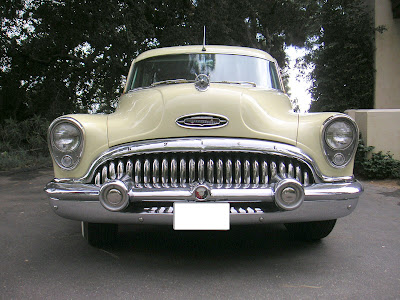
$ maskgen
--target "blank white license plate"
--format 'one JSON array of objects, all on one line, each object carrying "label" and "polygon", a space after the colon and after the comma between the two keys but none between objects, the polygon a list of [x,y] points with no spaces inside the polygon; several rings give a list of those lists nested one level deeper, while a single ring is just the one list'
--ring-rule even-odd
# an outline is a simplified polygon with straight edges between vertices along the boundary
[{"label": "blank white license plate", "polygon": [[230,203],[174,203],[174,213],[173,226],[174,230],[230,230]]}]

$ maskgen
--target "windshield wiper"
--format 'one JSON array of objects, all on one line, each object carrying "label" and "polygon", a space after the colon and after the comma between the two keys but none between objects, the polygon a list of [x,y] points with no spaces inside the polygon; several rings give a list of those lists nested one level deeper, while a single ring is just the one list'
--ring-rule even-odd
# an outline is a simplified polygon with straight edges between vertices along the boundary
[{"label": "windshield wiper", "polygon": [[173,79],[171,80],[166,80],[155,82],[150,85],[150,87],[153,87],[158,85],[167,84],[174,84],[187,83],[194,82],[194,80],[180,79]]},{"label": "windshield wiper", "polygon": [[246,81],[214,81],[211,83],[216,83],[231,84],[235,84],[244,85],[242,84],[252,85],[254,87],[258,86],[255,84],[257,83]]}]

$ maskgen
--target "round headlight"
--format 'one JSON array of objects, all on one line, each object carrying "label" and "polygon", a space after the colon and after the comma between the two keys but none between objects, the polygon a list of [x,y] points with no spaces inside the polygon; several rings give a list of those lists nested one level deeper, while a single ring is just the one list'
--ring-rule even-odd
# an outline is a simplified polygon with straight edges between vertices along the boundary
[{"label": "round headlight", "polygon": [[338,114],[328,118],[323,124],[321,137],[324,154],[330,165],[336,168],[343,168],[349,164],[354,156],[357,148],[358,140],[358,127],[354,120],[347,116],[342,114]]},{"label": "round headlight", "polygon": [[81,142],[81,137],[80,130],[74,125],[72,123],[62,122],[55,126],[53,130],[53,141],[54,145],[59,151],[64,152],[70,152],[76,150],[79,146]]},{"label": "round headlight", "polygon": [[325,138],[327,145],[333,149],[345,149],[351,145],[354,139],[354,135],[355,133],[350,123],[341,119],[340,121],[336,121],[331,123],[326,129],[325,134]]},{"label": "round headlight", "polygon": [[77,166],[83,153],[84,143],[84,128],[78,121],[73,118],[67,116],[65,117],[60,117],[53,121],[49,128],[48,135],[48,139],[50,152],[55,163],[61,168],[65,170],[72,170]]}]

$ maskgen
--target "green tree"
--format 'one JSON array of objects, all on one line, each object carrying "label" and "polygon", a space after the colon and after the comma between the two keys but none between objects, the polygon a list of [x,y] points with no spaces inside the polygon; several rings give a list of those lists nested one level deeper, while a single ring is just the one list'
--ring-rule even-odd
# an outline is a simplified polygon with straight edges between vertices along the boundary
[{"label": "green tree", "polygon": [[343,111],[347,109],[368,108],[373,108],[373,94],[374,78],[373,59],[374,51],[373,42],[374,30],[370,13],[363,0],[324,0],[319,2],[320,6],[318,13],[313,16],[315,25],[310,32],[307,45],[311,53],[306,57],[306,61],[314,66],[311,76],[312,84],[311,93],[314,100],[311,107],[312,111]]},{"label": "green tree", "polygon": [[53,118],[64,113],[79,112],[87,112],[94,104],[101,110],[107,111],[121,92],[121,85],[128,70],[133,54],[141,52],[155,46],[151,42],[154,35],[153,25],[146,19],[147,6],[141,1],[96,1],[95,6],[93,1],[31,1],[20,5],[2,4],[1,9],[5,16],[2,20],[2,40],[5,46],[2,52],[2,69],[0,81],[1,90],[0,107],[0,121],[10,117],[22,120],[35,114]]},{"label": "green tree", "polygon": [[372,62],[371,29],[364,10],[359,10],[361,1],[319,0],[244,0],[240,1],[218,0],[119,0],[115,1],[65,0],[51,1],[47,0],[29,1],[1,1],[0,68],[0,124],[7,118],[22,120],[37,115],[52,119],[62,114],[84,112],[93,110],[107,112],[111,111],[120,93],[132,59],[145,50],[157,47],[192,44],[202,44],[203,26],[207,25],[207,44],[235,45],[259,48],[271,53],[282,67],[286,64],[285,47],[289,45],[304,46],[306,39],[311,53],[305,62],[314,65],[312,93],[316,101],[313,105],[313,110],[343,110],[347,108],[370,107],[372,102]]}]

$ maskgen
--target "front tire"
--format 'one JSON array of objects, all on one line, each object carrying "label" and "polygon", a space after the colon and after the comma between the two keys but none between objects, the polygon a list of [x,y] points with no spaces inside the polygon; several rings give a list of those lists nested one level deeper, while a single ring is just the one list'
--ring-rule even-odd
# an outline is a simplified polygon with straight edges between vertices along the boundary
[{"label": "front tire", "polygon": [[307,222],[299,223],[289,223],[285,224],[285,226],[289,232],[294,238],[305,241],[316,241],[326,237],[330,234],[334,227],[336,222],[336,219],[332,220],[322,221]]},{"label": "front tire", "polygon": [[90,245],[95,247],[112,246],[116,242],[118,230],[118,225],[116,224],[91,223],[87,222],[82,222],[82,235],[87,241]]}]

